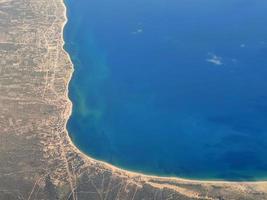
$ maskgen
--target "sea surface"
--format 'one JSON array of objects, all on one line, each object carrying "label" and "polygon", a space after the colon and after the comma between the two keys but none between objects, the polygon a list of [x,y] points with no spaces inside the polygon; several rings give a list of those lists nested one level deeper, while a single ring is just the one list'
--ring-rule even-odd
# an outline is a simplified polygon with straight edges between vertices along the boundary
[{"label": "sea surface", "polygon": [[267,13],[267,0],[261,0],[123,0],[65,0],[67,8],[68,22],[64,30],[65,48],[71,56],[75,70],[69,86],[69,96],[73,104],[73,112],[67,124],[68,131],[74,143],[84,152],[92,157],[126,169],[148,174],[200,179],[235,180],[267,180]]}]

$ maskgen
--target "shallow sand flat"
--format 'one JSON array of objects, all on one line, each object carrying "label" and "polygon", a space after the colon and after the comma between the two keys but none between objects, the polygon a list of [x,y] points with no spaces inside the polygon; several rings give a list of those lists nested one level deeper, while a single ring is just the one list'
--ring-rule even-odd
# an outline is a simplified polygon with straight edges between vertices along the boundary
[{"label": "shallow sand flat", "polygon": [[0,1],[0,13],[6,13],[0,17],[0,141],[0,199],[24,199],[28,200],[41,199],[165,199],[267,199],[267,182],[239,183],[185,180],[176,178],[162,178],[143,175],[122,170],[102,162],[96,161],[81,153],[71,142],[65,128],[66,122],[71,112],[71,104],[67,96],[67,86],[73,70],[69,57],[63,49],[62,29],[65,23],[65,8],[62,0],[12,0],[8,1]]}]

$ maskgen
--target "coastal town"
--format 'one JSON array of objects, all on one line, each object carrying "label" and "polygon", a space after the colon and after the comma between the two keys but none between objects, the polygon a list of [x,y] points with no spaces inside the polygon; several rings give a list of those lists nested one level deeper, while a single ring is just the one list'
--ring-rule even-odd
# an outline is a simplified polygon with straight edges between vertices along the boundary
[{"label": "coastal town", "polygon": [[188,200],[192,199],[211,200],[233,199],[252,200],[262,200],[267,199],[267,182],[235,182],[213,181],[202,181],[163,177],[149,176],[120,169],[109,164],[92,159],[78,150],[73,144],[66,129],[66,123],[71,113],[72,105],[68,97],[68,84],[74,71],[70,58],[64,49],[63,32],[64,26],[67,21],[66,14],[66,8],[62,0],[0,0],[0,126],[0,200],[42,200],[70,199],[77,200],[89,199],[110,200],[137,200],[142,199],[147,200],[151,199],[162,200],[166,199]]}]

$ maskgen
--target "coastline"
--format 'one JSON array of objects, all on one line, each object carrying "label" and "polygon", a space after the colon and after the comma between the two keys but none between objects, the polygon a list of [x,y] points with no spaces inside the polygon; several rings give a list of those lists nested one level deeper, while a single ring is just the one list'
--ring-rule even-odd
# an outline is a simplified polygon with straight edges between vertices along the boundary
[{"label": "coastline", "polygon": [[190,180],[174,177],[153,176],[126,170],[92,158],[78,149],[72,141],[66,127],[67,121],[72,112],[72,103],[68,96],[68,84],[71,79],[74,68],[70,59],[70,55],[64,50],[64,28],[67,22],[67,9],[63,0],[29,0],[26,4],[22,1],[10,0],[0,2],[0,8],[1,20],[0,27],[3,32],[0,36],[0,56],[2,64],[0,71],[0,126],[1,131],[0,144],[0,181],[0,199],[56,199],[61,200],[65,199],[82,200],[86,199],[127,200],[153,199],[158,200],[215,200],[222,199],[267,200],[267,182],[254,182],[250,183],[240,182]]},{"label": "coastline", "polygon": [[74,70],[75,70],[74,65],[69,54],[65,49],[64,47],[65,43],[64,34],[64,30],[65,26],[68,22],[67,11],[67,7],[65,3],[65,0],[61,0],[62,4],[64,8],[64,21],[62,25],[61,33],[62,45],[62,49],[65,53],[67,55],[68,59],[71,64],[71,70],[72,68],[71,74],[68,80],[67,81],[67,85],[66,98],[68,102],[68,106],[67,111],[65,118],[66,118],[64,128],[67,134],[67,135],[69,142],[75,150],[77,152],[86,160],[88,159],[94,162],[99,163],[109,168],[113,171],[118,171],[122,172],[126,174],[130,177],[141,177],[145,179],[158,179],[162,181],[170,180],[171,181],[181,181],[185,183],[212,183],[233,184],[267,184],[267,180],[262,179],[264,180],[246,181],[238,181],[214,180],[202,180],[194,179],[182,178],[174,176],[167,176],[149,175],[144,173],[132,171],[115,166],[107,162],[95,159],[83,152],[76,146],[70,137],[70,136],[67,129],[67,124],[68,120],[72,113],[72,110],[73,104],[69,97],[69,87],[68,87],[72,78]]}]

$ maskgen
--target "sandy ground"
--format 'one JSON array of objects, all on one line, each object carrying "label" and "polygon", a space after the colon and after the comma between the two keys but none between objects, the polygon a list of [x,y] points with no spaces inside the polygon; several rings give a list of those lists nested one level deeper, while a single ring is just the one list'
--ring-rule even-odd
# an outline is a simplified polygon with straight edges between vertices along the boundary
[{"label": "sandy ground", "polygon": [[29,200],[38,199],[100,199],[104,200],[115,199],[211,199],[241,199],[262,200],[267,199],[267,182],[236,182],[202,181],[163,177],[149,176],[120,169],[106,163],[95,160],[85,155],[76,148],[71,141],[66,130],[66,123],[71,113],[72,106],[68,96],[68,84],[73,72],[73,66],[68,55],[64,50],[63,29],[66,22],[66,9],[62,0],[0,0],[0,91],[0,199],[25,199]]}]

